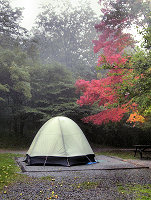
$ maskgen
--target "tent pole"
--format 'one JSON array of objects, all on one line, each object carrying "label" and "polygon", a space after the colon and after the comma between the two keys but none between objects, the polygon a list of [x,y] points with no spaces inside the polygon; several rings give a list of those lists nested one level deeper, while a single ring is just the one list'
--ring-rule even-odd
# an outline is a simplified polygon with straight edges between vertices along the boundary
[{"label": "tent pole", "polygon": [[92,162],[88,156],[86,156],[89,161]]},{"label": "tent pole", "polygon": [[44,168],[47,161],[48,156],[47,155],[44,163]]},{"label": "tent pole", "polygon": [[69,159],[67,157],[67,166],[70,166]]}]

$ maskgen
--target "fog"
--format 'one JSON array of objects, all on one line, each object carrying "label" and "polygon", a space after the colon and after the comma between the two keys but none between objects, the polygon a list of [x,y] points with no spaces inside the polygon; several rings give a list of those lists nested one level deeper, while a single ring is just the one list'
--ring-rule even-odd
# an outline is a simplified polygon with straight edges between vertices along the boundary
[{"label": "fog", "polygon": [[41,7],[45,6],[49,4],[56,6],[58,12],[61,12],[66,9],[69,5],[72,6],[71,10],[76,9],[79,7],[83,7],[87,4],[89,4],[91,8],[95,11],[96,15],[100,16],[100,8],[97,0],[81,0],[83,1],[77,0],[66,0],[62,1],[50,0],[12,0],[10,1],[13,8],[18,7],[24,8],[23,9],[23,15],[22,26],[29,30],[31,30],[32,27],[35,22],[37,16],[41,11]]}]

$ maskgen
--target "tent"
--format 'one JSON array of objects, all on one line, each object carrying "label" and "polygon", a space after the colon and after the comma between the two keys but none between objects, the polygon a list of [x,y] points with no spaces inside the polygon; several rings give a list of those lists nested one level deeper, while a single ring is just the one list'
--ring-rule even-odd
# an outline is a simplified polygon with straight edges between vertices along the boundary
[{"label": "tent", "polygon": [[66,117],[60,116],[59,117],[55,117],[47,121],[40,129],[36,135],[26,155],[26,162],[30,165],[60,165],[69,166],[82,164],[86,164],[91,162],[95,162],[95,156],[85,136],[79,126],[72,120]]}]

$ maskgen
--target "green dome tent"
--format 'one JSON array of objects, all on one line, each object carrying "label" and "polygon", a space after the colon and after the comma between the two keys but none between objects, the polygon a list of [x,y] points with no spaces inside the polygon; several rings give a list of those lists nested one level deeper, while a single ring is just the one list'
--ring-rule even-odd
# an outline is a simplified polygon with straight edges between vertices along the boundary
[{"label": "green dome tent", "polygon": [[66,117],[58,116],[60,117],[55,117],[47,121],[40,129],[36,135],[26,155],[26,162],[30,165],[60,165],[69,166],[81,164],[86,164],[90,162],[95,162],[94,156],[95,158],[95,156],[85,136],[82,131],[76,123],[72,120]]}]

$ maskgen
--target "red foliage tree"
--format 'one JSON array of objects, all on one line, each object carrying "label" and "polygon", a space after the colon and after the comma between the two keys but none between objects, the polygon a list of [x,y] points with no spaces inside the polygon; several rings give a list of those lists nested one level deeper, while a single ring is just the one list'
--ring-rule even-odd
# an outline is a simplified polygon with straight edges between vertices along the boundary
[{"label": "red foliage tree", "polygon": [[75,85],[78,91],[84,93],[77,102],[80,106],[87,105],[91,105],[97,103],[100,108],[101,106],[101,111],[97,114],[90,116],[84,118],[83,121],[87,123],[91,121],[95,124],[99,125],[103,123],[108,123],[109,121],[116,122],[120,121],[123,117],[125,113],[129,112],[131,110],[136,110],[129,104],[131,103],[127,97],[127,94],[124,94],[124,99],[123,103],[119,103],[120,96],[119,92],[124,80],[126,80],[129,75],[133,70],[129,68],[131,68],[131,64],[128,57],[123,56],[124,49],[130,45],[134,45],[134,41],[131,36],[131,35],[123,32],[123,29],[128,26],[133,18],[129,15],[129,11],[126,6],[130,1],[117,0],[112,3],[112,1],[103,1],[99,0],[101,4],[103,2],[104,6],[102,10],[104,14],[101,23],[95,26],[96,30],[100,32],[99,40],[94,40],[94,52],[96,53],[101,50],[102,52],[98,59],[98,67],[106,68],[110,68],[110,69],[106,77],[99,80],[86,81],[84,80],[77,80]]}]

